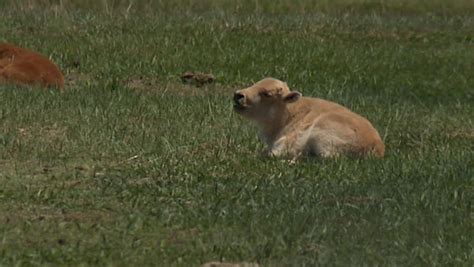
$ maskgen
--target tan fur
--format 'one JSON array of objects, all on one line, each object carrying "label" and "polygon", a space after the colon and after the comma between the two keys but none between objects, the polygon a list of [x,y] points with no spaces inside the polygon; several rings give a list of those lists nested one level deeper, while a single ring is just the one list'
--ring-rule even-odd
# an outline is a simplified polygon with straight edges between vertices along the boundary
[{"label": "tan fur", "polygon": [[29,85],[47,87],[57,87],[63,90],[64,84],[64,79],[63,75],[57,66],[46,57],[30,50],[18,47],[5,43],[0,43],[0,83],[7,83],[23,85]]},{"label": "tan fur", "polygon": [[263,138],[268,146],[268,154],[275,156],[285,156],[295,159],[303,154],[313,155],[326,158],[344,154],[360,156],[373,155],[383,158],[385,148],[378,132],[367,119],[336,103],[321,99],[308,97],[301,97],[301,94],[295,91],[290,91],[285,82],[272,78],[266,78],[249,87],[235,92],[234,97],[234,108],[237,113],[255,122],[261,130]]}]

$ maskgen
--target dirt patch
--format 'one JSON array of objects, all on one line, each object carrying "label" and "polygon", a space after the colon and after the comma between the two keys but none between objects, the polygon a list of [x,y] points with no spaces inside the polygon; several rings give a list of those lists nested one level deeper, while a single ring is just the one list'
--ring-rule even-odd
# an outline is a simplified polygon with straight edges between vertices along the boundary
[{"label": "dirt patch", "polygon": [[199,87],[200,87],[206,84],[210,84],[214,82],[216,77],[212,74],[199,72],[188,71],[186,72],[185,72],[180,76],[183,83],[193,85]]},{"label": "dirt patch", "polygon": [[199,87],[192,84],[186,84],[180,83],[176,81],[166,82],[161,81],[156,78],[147,77],[141,76],[128,78],[122,82],[127,87],[139,93],[164,94],[168,94],[180,96],[198,96],[207,95],[211,90],[214,94],[216,91],[214,85],[210,85]]},{"label": "dirt patch", "polygon": [[36,219],[39,221],[48,220],[56,220],[68,222],[94,223],[95,223],[102,220],[107,215],[102,212],[94,211],[90,211],[88,212],[65,212],[49,214],[41,214],[37,215]]},{"label": "dirt patch", "polygon": [[199,235],[201,231],[197,228],[189,228],[191,229],[179,230],[174,231],[167,237],[166,241],[167,243],[175,245],[184,245],[188,240],[189,242],[190,237],[194,237]]},{"label": "dirt patch", "polygon": [[321,200],[321,203],[328,204],[332,204],[337,203],[354,205],[363,204],[370,204],[383,201],[381,200],[383,199],[371,198],[373,197],[355,196],[346,196],[348,197],[338,198],[329,198]]},{"label": "dirt patch", "polygon": [[71,87],[75,87],[92,83],[93,79],[91,79],[90,75],[82,73],[78,71],[74,70],[75,71],[70,71],[66,76],[65,86],[69,88]]},{"label": "dirt patch", "polygon": [[474,129],[459,129],[457,130],[446,134],[448,138],[453,139],[463,139],[474,140]]},{"label": "dirt patch", "polygon": [[125,86],[126,86],[132,89],[139,90],[147,90],[145,91],[156,89],[158,85],[159,80],[156,78],[152,78],[141,76],[137,76],[139,77],[133,77],[129,78],[124,81]]},{"label": "dirt patch", "polygon": [[28,210],[22,209],[18,207],[17,209],[8,211],[0,211],[3,218],[0,222],[1,223],[12,225],[18,224],[26,221],[47,222],[45,221],[70,222],[75,222],[82,223],[95,224],[102,221],[106,221],[110,220],[113,216],[107,211],[89,210],[91,211],[69,211],[54,209],[47,207],[34,207]]},{"label": "dirt patch", "polygon": [[30,138],[34,136],[40,136],[46,138],[50,140],[56,140],[64,138],[69,128],[60,126],[54,124],[50,126],[28,127],[21,127],[17,129],[18,131],[18,136],[25,138]]},{"label": "dirt patch", "polygon": [[151,185],[156,181],[151,177],[144,177],[142,178],[141,178],[130,180],[128,182],[129,185],[134,186]]},{"label": "dirt patch", "polygon": [[259,267],[259,264],[255,263],[243,262],[238,263],[222,262],[215,261],[213,262],[204,263],[201,267]]}]

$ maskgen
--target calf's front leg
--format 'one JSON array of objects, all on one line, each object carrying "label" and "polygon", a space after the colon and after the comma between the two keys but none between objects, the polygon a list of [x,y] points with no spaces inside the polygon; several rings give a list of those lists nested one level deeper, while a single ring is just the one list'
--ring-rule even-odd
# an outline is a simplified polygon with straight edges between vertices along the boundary
[{"label": "calf's front leg", "polygon": [[268,148],[267,152],[269,156],[274,157],[281,157],[289,159],[290,164],[291,163],[295,163],[297,159],[302,155],[303,149],[297,143],[294,137],[292,136],[283,136],[276,141],[270,146]]}]

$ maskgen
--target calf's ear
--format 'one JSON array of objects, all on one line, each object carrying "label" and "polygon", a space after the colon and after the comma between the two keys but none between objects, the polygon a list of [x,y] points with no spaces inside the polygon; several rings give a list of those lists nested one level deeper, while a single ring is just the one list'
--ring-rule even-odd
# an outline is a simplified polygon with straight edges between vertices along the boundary
[{"label": "calf's ear", "polygon": [[296,91],[291,91],[286,95],[284,96],[283,101],[287,103],[291,103],[296,101],[303,95],[300,92]]}]

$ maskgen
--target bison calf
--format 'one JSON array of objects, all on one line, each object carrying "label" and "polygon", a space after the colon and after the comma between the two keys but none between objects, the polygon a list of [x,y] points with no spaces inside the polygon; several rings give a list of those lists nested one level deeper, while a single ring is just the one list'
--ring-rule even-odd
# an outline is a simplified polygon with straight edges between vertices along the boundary
[{"label": "bison calf", "polygon": [[56,65],[46,57],[30,50],[18,47],[5,43],[0,43],[0,83],[8,83],[26,85],[30,85],[46,87],[57,87],[61,89],[64,87],[64,79],[63,75]]},{"label": "bison calf", "polygon": [[267,153],[273,156],[285,156],[294,160],[303,154],[327,158],[345,154],[360,156],[372,155],[383,158],[385,148],[378,132],[367,119],[336,103],[321,99],[308,97],[303,97],[298,91],[290,91],[286,83],[273,78],[266,78],[247,88],[234,92],[234,108],[237,113],[255,122],[261,130],[262,136],[268,146]]}]

